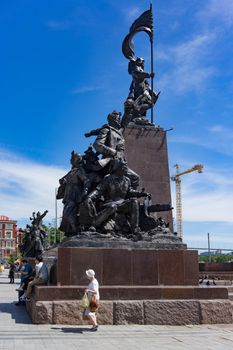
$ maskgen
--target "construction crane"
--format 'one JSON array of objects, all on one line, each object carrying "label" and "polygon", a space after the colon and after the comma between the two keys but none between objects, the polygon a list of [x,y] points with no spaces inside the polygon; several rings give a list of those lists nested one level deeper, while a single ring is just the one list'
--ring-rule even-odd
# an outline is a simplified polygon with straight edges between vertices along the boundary
[{"label": "construction crane", "polygon": [[182,215],[182,204],[181,185],[181,176],[192,172],[197,171],[198,173],[202,173],[203,165],[198,164],[187,170],[182,172],[180,172],[178,163],[175,165],[176,169],[176,173],[175,175],[171,177],[171,180],[175,181],[176,193],[176,221],[177,231],[177,235],[183,239],[183,234]]}]

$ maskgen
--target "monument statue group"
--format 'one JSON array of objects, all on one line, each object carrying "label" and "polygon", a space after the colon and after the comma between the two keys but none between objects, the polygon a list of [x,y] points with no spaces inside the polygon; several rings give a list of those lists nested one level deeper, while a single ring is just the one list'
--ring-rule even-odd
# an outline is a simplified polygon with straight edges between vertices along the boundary
[{"label": "monument statue group", "polygon": [[[154,77],[153,62],[153,24],[152,7],[134,21],[122,44],[122,51],[128,62],[128,71],[132,79],[127,97],[123,104],[125,110],[122,114],[114,110],[107,115],[107,119],[100,128],[86,132],[85,137],[92,138],[92,142],[83,154],[72,150],[70,160],[71,168],[59,181],[57,199],[63,201],[63,211],[60,229],[66,235],[58,247],[54,246],[43,256],[49,270],[50,286],[34,284],[35,292],[30,301],[26,302],[27,310],[34,324],[86,324],[78,299],[83,296],[84,271],[95,271],[101,284],[101,303],[98,312],[98,324],[179,325],[210,323],[232,323],[232,307],[226,286],[209,286],[205,288],[199,286],[199,274],[198,251],[189,249],[173,231],[172,224],[170,182],[166,136],[166,131],[154,124],[153,108],[157,101],[160,93],[154,92],[153,81]],[[34,212],[24,232],[24,240],[21,250],[24,256],[31,258],[43,254],[47,246],[47,238],[42,221],[48,212]],[[145,32],[149,37],[151,48],[151,72],[146,72],[143,58],[137,57],[134,52],[133,37],[140,32]],[[150,121],[146,114],[151,111]]]},{"label": "monument statue group", "polygon": [[[149,73],[144,71],[144,59],[135,56],[133,43],[132,39],[136,33],[143,31],[148,34],[152,44],[153,40],[153,25],[152,8],[142,14],[133,24],[123,42],[122,49],[124,56],[129,60],[128,71],[132,78],[129,93],[124,103],[124,113],[122,117],[119,111],[114,111],[108,114],[106,124],[85,134],[85,137],[96,137],[93,143],[82,155],[72,150],[71,157],[71,170],[59,180],[60,184],[57,195],[57,199],[62,199],[64,206],[60,229],[65,232],[66,237],[75,236],[96,237],[105,237],[133,240],[152,240],[158,233],[166,234],[170,233],[169,226],[162,218],[156,218],[150,213],[166,210],[171,210],[171,205],[167,203],[152,205],[151,195],[144,189],[139,189],[139,175],[128,166],[125,153],[124,129],[129,126],[155,127],[153,120],[149,121],[146,115],[148,110],[152,109],[160,94],[153,91],[153,71]],[[151,86],[147,79],[152,78]]]},{"label": "monument statue group", "polygon": [[[156,240],[158,236],[165,235],[175,236],[170,229],[168,223],[158,215],[154,216],[155,212],[172,210],[170,203],[160,203],[152,204],[153,197],[144,188],[139,189],[140,176],[128,166],[125,151],[124,130],[128,127],[156,128],[153,119],[153,108],[160,94],[153,90],[153,22],[152,7],[141,15],[132,25],[122,44],[122,52],[129,61],[128,66],[128,73],[132,76],[132,80],[127,98],[124,102],[124,113],[114,111],[108,114],[106,123],[99,128],[86,133],[85,137],[95,137],[94,141],[82,155],[72,150],[70,159],[71,167],[70,171],[59,180],[59,187],[57,193],[57,200],[61,199],[64,205],[60,230],[64,232],[67,239],[75,237],[79,240],[83,238],[105,238],[118,240],[145,241],[151,241]],[[24,240],[21,250],[25,256],[35,256],[39,253],[43,253],[46,244],[45,233],[41,225],[42,219],[47,214],[46,210],[42,215],[33,213],[32,223],[26,227]],[[151,73],[145,72],[144,59],[135,56],[133,39],[134,35],[142,31],[148,34],[151,45]],[[151,121],[147,120],[147,110],[151,110]]]}]

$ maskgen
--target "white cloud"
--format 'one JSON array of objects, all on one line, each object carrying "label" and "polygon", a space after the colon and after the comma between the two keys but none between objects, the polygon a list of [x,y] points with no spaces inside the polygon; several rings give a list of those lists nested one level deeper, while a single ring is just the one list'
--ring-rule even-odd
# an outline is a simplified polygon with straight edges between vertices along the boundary
[{"label": "white cloud", "polygon": [[140,7],[134,6],[123,10],[123,12],[127,20],[130,21],[134,20],[141,15],[144,11],[139,8]]},{"label": "white cloud", "polygon": [[[49,210],[46,220],[50,221],[54,219],[55,193],[55,189],[58,185],[58,180],[66,173],[67,169],[62,169],[52,165],[48,166],[37,162],[33,162],[5,151],[0,151],[0,197],[1,199],[0,214],[5,215],[20,221],[29,221],[29,217],[33,211],[38,211]],[[182,179],[182,189],[183,219],[187,222],[200,222],[200,234],[201,232],[201,221],[233,223],[232,211],[233,195],[233,179],[229,174],[233,173],[233,168],[226,171],[217,171],[209,167],[205,167],[202,174],[193,173],[188,175],[184,175]],[[172,183],[172,188],[173,206],[175,206],[175,198],[174,183]],[[188,232],[185,232],[185,240],[193,241]],[[62,212],[62,204],[59,200],[59,217]],[[184,163],[186,168],[192,167],[189,162]],[[195,239],[201,241],[197,235]],[[227,242],[227,236],[223,239]],[[230,244],[231,240],[228,240]]]},{"label": "white cloud", "polygon": [[[58,185],[58,181],[66,172],[66,170],[51,165],[49,166],[34,162],[5,151],[0,150],[0,195],[1,199],[0,212],[1,215],[5,215],[17,220],[28,220],[33,211],[39,211],[50,210],[45,219],[52,220],[55,216],[55,189]],[[58,207],[59,216],[62,209],[62,204],[59,202]]]},{"label": "white cloud", "polygon": [[194,145],[198,147],[202,147],[206,149],[212,150],[212,151],[232,157],[233,155],[233,131],[223,126],[219,125],[215,125],[205,130],[205,137],[201,134],[193,136],[174,136],[170,137],[169,142],[174,143],[181,144]]},{"label": "white cloud", "polygon": [[231,0],[211,0],[207,1],[203,9],[198,14],[201,21],[208,24],[214,23],[215,25],[221,23],[225,27],[229,27],[233,25],[233,1]]},{"label": "white cloud", "polygon": [[[182,208],[183,216],[183,233],[184,241],[190,247],[198,247],[203,248],[207,246],[207,232],[211,232],[211,248],[228,248],[233,250],[233,240],[231,230],[233,226],[232,206],[233,202],[233,179],[231,175],[233,171],[232,165],[226,169],[216,168],[204,164],[203,173],[199,174],[196,172],[190,173],[181,177]],[[172,195],[172,202],[174,209],[173,214],[175,221],[175,230],[176,228],[176,203],[175,184],[173,180],[171,183]],[[193,164],[185,160],[181,163],[185,166],[180,170],[182,171],[192,168]]]},{"label": "white cloud", "polygon": [[[220,171],[207,166],[204,169],[202,174],[193,173],[182,176],[182,193],[183,215],[183,220],[187,221],[198,222],[204,221],[217,222],[223,221],[232,223],[233,221],[232,209],[233,199],[233,178],[228,174],[232,173],[233,169],[225,171]],[[175,187],[172,183],[172,188],[173,206],[175,207]],[[188,162],[187,169],[192,167]]]},{"label": "white cloud", "polygon": [[73,94],[78,94],[91,92],[98,91],[104,89],[100,86],[91,85],[93,86],[89,85],[90,86],[86,85],[84,85],[86,86],[81,86],[74,89],[72,91]]},{"label": "white cloud", "polygon": [[72,21],[66,20],[49,20],[48,22],[47,20],[46,26],[51,29],[54,30],[63,30],[68,28],[73,24]]},{"label": "white cloud", "polygon": [[207,34],[198,35],[191,40],[183,43],[172,49],[176,57],[176,61],[181,64],[189,62],[193,63],[193,61],[199,61],[200,59],[200,54],[206,53],[206,49],[205,51],[206,46],[210,44],[213,40],[215,36],[209,33]]},{"label": "white cloud", "polygon": [[179,21],[173,21],[175,22],[171,22],[169,28],[173,31],[175,31],[180,28],[181,25]]},{"label": "white cloud", "polygon": [[172,89],[174,94],[178,93],[179,94],[188,91],[199,91],[203,89],[210,78],[214,76],[216,72],[215,68],[207,63],[209,57],[211,52],[211,46],[215,38],[214,34],[208,33],[198,35],[192,39],[172,47],[158,49],[158,58],[163,61],[167,61],[171,65],[168,69],[168,73],[165,74],[158,79],[158,86],[162,89]]},{"label": "white cloud", "polygon": [[222,133],[223,132],[225,128],[221,125],[216,125],[209,127],[209,131],[215,133]]},{"label": "white cloud", "polygon": [[233,132],[232,130],[228,128],[223,126],[224,125],[214,125],[210,127],[209,130],[214,136],[220,138],[218,139],[223,139],[220,141],[224,141],[228,142],[228,147],[229,145],[229,140],[233,140]]}]

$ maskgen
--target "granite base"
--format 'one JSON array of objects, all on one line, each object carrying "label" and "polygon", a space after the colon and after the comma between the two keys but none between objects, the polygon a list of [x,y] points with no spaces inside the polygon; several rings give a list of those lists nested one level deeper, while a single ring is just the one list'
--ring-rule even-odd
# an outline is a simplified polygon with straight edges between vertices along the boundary
[{"label": "granite base", "polygon": [[57,285],[85,285],[85,271],[90,268],[95,270],[97,278],[101,286],[116,286],[121,285],[132,286],[175,285],[179,286],[186,285],[198,285],[198,258],[197,251],[158,249],[148,248],[144,249],[134,248],[105,248],[75,247],[71,248],[65,247],[58,247],[57,272]]},{"label": "granite base", "polygon": [[[226,287],[210,287],[198,286],[198,263],[196,251],[180,250],[174,250],[122,248],[59,247],[57,252],[56,273],[57,285],[43,286],[36,286],[31,301],[25,304],[33,323],[38,323],[81,325],[86,323],[82,318],[82,310],[79,305],[86,284],[85,275],[86,269],[93,268],[100,283],[101,306],[98,312],[98,324],[163,324],[174,325],[210,323],[229,323],[232,319],[232,305],[228,298],[228,291]],[[221,305],[227,312],[226,322],[224,320],[223,314],[218,311]],[[218,310],[217,316],[214,311]]]},{"label": "granite base", "polygon": [[[97,316],[98,322],[101,326],[102,324],[121,325],[130,324],[161,325],[178,325],[201,324],[206,324],[233,323],[233,303],[228,300],[138,300],[133,300],[129,301],[102,301]],[[81,325],[88,323],[82,319],[83,311],[79,305],[79,301],[75,300],[47,301],[37,301],[33,298],[30,302],[26,302],[26,308],[34,324],[58,324]]]}]

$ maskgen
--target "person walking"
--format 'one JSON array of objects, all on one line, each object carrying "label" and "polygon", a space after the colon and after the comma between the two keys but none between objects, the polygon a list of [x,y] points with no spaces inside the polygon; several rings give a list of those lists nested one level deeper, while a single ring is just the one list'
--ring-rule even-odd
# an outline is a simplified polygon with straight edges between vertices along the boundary
[{"label": "person walking", "polygon": [[[96,331],[98,330],[98,326],[96,312],[98,308],[100,298],[99,291],[99,284],[96,278],[95,277],[95,271],[91,269],[90,269],[86,271],[86,277],[89,281],[89,283],[85,290],[85,294],[86,292],[90,303],[89,307],[85,309],[84,314],[89,320],[91,322],[92,326],[91,331]],[[93,303],[93,296],[95,300]],[[95,305],[92,304],[94,303]]]},{"label": "person walking", "polygon": [[9,274],[10,282],[8,283],[14,283],[14,277],[15,269],[15,265],[13,264],[10,265]]}]

